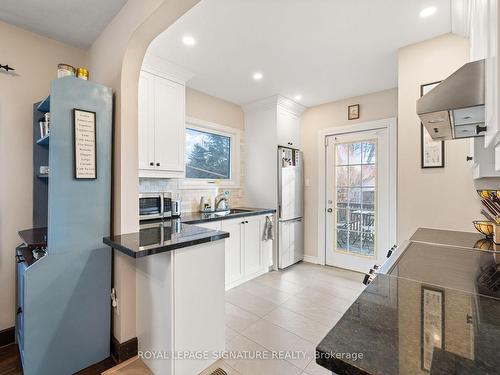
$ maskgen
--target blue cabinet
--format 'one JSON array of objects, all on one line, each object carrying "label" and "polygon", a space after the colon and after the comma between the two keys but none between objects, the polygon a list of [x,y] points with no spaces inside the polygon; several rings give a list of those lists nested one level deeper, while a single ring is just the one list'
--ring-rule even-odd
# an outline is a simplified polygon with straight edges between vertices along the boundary
[{"label": "blue cabinet", "polygon": [[[17,267],[18,289],[18,308],[16,332],[25,375],[66,375],[76,372],[108,357],[110,352],[111,316],[111,249],[102,244],[102,238],[110,235],[111,195],[112,92],[110,88],[73,77],[64,77],[51,82],[50,99],[34,105],[34,153],[33,218],[34,226],[46,226],[46,243],[47,255],[33,263],[20,262]],[[74,108],[96,112],[96,122],[97,178],[93,180],[78,180],[74,178],[73,112]],[[38,142],[41,134],[36,125],[41,113],[50,110],[50,143],[46,140]],[[37,176],[40,165],[49,165],[49,178],[42,179]],[[18,247],[17,252],[24,250]]]}]

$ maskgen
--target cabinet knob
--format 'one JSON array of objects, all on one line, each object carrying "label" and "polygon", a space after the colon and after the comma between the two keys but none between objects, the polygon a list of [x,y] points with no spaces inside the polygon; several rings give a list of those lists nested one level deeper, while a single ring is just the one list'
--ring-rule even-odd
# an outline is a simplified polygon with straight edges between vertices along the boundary
[{"label": "cabinet knob", "polygon": [[472,161],[473,159],[473,157],[471,156],[467,156],[466,159],[466,161]]},{"label": "cabinet knob", "polygon": [[247,221],[245,221],[245,224],[250,223]]},{"label": "cabinet knob", "polygon": [[156,166],[160,166],[160,165],[159,161],[157,164],[156,162]]},{"label": "cabinet knob", "polygon": [[150,166],[154,166],[154,162],[150,162]]}]

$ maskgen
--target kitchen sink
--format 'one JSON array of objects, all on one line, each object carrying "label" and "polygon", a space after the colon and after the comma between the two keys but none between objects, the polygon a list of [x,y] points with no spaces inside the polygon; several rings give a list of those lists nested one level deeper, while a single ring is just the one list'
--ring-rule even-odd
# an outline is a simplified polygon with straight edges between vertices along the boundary
[{"label": "kitchen sink", "polygon": [[230,210],[218,211],[214,211],[209,213],[218,216],[225,216],[235,214],[237,214],[251,212],[254,210],[246,209],[228,209]]}]

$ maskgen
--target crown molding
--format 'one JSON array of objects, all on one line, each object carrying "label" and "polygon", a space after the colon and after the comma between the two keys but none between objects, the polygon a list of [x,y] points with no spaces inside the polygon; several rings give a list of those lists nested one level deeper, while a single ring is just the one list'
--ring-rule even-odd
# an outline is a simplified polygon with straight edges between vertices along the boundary
[{"label": "crown molding", "polygon": [[185,85],[186,82],[192,78],[195,74],[182,67],[149,52],[147,52],[143,60],[141,70],[160,76],[181,84]]},{"label": "crown molding", "polygon": [[305,111],[306,107],[292,100],[281,95],[275,95],[270,97],[262,99],[243,105],[242,107],[245,113],[250,113],[256,111],[263,111],[273,109],[281,109],[286,111],[296,116],[300,116]]}]

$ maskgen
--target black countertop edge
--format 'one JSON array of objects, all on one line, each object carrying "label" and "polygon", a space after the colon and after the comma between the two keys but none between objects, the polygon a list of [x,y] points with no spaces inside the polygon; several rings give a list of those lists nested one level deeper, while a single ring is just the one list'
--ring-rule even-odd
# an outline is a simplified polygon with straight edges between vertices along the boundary
[{"label": "black countertop edge", "polygon": [[274,209],[252,208],[248,207],[237,207],[233,209],[247,210],[248,211],[238,213],[230,214],[223,216],[218,216],[214,214],[208,213],[196,212],[190,213],[186,213],[180,216],[181,222],[188,224],[196,224],[215,221],[234,219],[251,216],[256,216],[269,214],[273,214],[277,211]]},{"label": "black countertop edge", "polygon": [[134,251],[123,245],[112,240],[111,237],[107,237],[103,238],[103,243],[113,248],[114,249],[134,258],[139,258],[143,257],[171,251],[183,248],[224,239],[229,237],[229,233],[220,231],[209,231],[210,235],[204,235],[202,238],[198,235],[194,235],[192,239],[184,238],[182,242],[162,245],[158,245],[158,247],[150,248],[137,251]]},{"label": "black countertop edge", "polygon": [[337,353],[328,353],[324,351],[318,346],[316,349],[316,356],[317,354],[316,363],[320,366],[333,372],[333,373],[345,375],[371,375],[371,374],[344,361],[336,357]]}]

